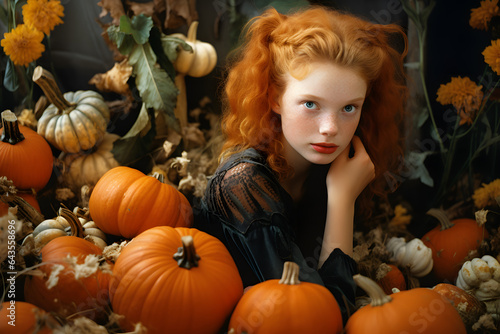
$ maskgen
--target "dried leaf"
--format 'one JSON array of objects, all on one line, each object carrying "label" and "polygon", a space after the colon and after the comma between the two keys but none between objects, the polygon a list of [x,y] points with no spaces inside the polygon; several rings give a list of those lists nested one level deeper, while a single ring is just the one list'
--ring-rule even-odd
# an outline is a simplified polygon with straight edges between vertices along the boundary
[{"label": "dried leaf", "polygon": [[38,122],[32,109],[23,109],[20,115],[17,117],[18,119],[19,124],[31,128],[31,129],[36,131]]},{"label": "dried leaf", "polygon": [[122,139],[130,138],[142,133],[142,135],[145,135],[150,128],[151,124],[149,116],[147,109],[143,103],[142,106],[138,116],[135,122],[128,132],[123,136],[122,135]]},{"label": "dried leaf", "polygon": [[122,0],[101,0],[98,4],[103,9],[99,17],[103,17],[109,14],[110,14],[113,20],[113,24],[117,26],[120,24],[120,18],[122,15],[126,15],[123,5],[121,1]]},{"label": "dried leaf", "polygon": [[57,285],[59,280],[59,275],[65,268],[66,267],[60,264],[55,264],[51,267],[52,269],[50,275],[47,281],[46,280],[46,285],[48,289],[51,289]]},{"label": "dried leaf", "polygon": [[122,249],[126,246],[128,242],[127,241],[123,241],[119,244],[116,242],[104,248],[103,252],[103,256],[108,260],[114,263],[118,258],[118,257],[121,253]]},{"label": "dried leaf", "polygon": [[97,272],[100,266],[99,262],[100,258],[96,255],[90,254],[85,257],[84,263],[79,263],[78,258],[69,256],[65,259],[71,266],[74,270],[74,276],[77,281],[82,278],[86,278],[91,276]]},{"label": "dried leaf", "polygon": [[132,74],[133,67],[128,64],[128,60],[126,59],[121,62],[114,64],[113,68],[105,73],[99,73],[95,75],[90,79],[89,84],[95,85],[97,89],[103,92],[114,92],[122,95],[129,96],[131,95],[131,91],[127,82]]},{"label": "dried leaf", "polygon": [[178,28],[187,24],[188,26],[194,21],[198,20],[198,14],[196,10],[196,0],[153,0],[157,11],[161,13],[161,12],[166,11],[165,21],[164,24],[164,28],[170,29],[174,29]]},{"label": "dried leaf", "polygon": [[55,329],[53,334],[84,334],[88,333],[99,334],[108,334],[107,329],[103,326],[99,325],[92,320],[86,317],[79,317],[64,325],[64,327]]},{"label": "dried leaf", "polygon": [[133,15],[138,15],[143,14],[150,17],[154,16],[156,8],[153,2],[141,2],[127,1],[129,8],[133,13]]}]

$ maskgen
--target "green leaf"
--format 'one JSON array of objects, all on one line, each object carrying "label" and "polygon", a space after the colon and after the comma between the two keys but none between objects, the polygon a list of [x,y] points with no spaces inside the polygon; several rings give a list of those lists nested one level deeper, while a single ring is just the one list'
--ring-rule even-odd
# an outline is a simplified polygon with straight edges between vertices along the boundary
[{"label": "green leaf", "polygon": [[20,83],[19,84],[19,79],[15,69],[15,65],[13,63],[10,58],[7,61],[3,83],[4,87],[11,92],[15,92],[19,87]]},{"label": "green leaf", "polygon": [[152,26],[153,28],[153,23],[152,18],[147,16],[143,14],[133,17],[131,21],[129,17],[122,15],[120,21],[120,31],[124,33],[132,35],[132,36],[137,44],[143,44],[148,42],[149,37]]},{"label": "green leaf", "polygon": [[157,58],[157,62],[161,67],[169,76],[172,81],[176,80],[175,79],[176,73],[173,63],[167,56],[163,48],[161,38],[162,34],[158,28],[154,27],[151,31],[149,42]]},{"label": "green leaf", "polygon": [[185,51],[193,52],[192,46],[185,41],[179,38],[165,35],[162,35],[161,39],[162,45],[164,52],[168,58],[172,63],[176,61],[180,47]]},{"label": "green leaf", "polygon": [[122,55],[129,55],[133,48],[136,44],[132,36],[125,33],[121,32],[119,27],[115,26],[110,26],[107,31],[110,40],[116,44],[119,50]]},{"label": "green leaf", "polygon": [[155,110],[165,112],[171,118],[175,119],[174,111],[177,99],[178,90],[174,83],[163,69],[159,68],[156,64],[156,57],[149,43],[141,45],[136,45],[129,56],[129,62],[134,68],[133,73],[136,78],[135,82],[146,108],[152,108]]},{"label": "green leaf", "polygon": [[133,163],[151,152],[156,134],[154,111],[148,109],[149,119],[151,126],[148,132],[143,136],[139,133],[132,137],[124,138],[123,137],[117,140],[113,143],[113,148],[111,151],[115,159],[122,165],[129,165]]}]

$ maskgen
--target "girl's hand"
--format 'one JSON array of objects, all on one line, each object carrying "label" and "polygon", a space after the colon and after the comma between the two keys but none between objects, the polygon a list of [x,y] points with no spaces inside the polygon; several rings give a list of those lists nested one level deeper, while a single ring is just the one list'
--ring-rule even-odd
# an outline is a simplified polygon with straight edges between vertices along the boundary
[{"label": "girl's hand", "polygon": [[358,136],[354,136],[351,143],[354,153],[353,157],[349,157],[349,147],[346,148],[333,162],[327,175],[327,186],[329,197],[332,196],[336,199],[342,199],[354,202],[359,195],[363,190],[375,177],[375,169],[374,165],[365,149],[363,144]]}]

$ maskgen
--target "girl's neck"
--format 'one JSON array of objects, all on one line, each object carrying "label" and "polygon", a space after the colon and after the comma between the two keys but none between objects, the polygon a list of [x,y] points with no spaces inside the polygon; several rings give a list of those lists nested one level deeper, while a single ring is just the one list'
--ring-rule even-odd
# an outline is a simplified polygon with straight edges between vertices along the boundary
[{"label": "girl's neck", "polygon": [[288,192],[294,201],[294,202],[298,202],[302,198],[305,187],[304,186],[310,170],[311,164],[307,162],[307,164],[292,165],[293,171],[289,176],[280,180],[280,183],[284,189]]},{"label": "girl's neck", "polygon": [[308,175],[312,164],[300,155],[284,140],[284,155],[289,165],[293,170],[291,174],[279,181],[284,189],[288,192],[294,201],[295,202],[299,201],[302,197],[304,189],[304,185]]}]

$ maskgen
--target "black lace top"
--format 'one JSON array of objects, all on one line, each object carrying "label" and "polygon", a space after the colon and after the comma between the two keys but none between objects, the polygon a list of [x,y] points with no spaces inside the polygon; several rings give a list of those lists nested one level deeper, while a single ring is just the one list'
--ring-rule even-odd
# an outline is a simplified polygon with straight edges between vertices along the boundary
[{"label": "black lace top", "polygon": [[294,203],[291,197],[280,184],[274,173],[267,164],[264,156],[253,148],[234,155],[219,167],[209,182],[200,207],[195,210],[195,227],[219,238],[225,245],[234,258],[245,286],[253,285],[268,279],[280,279],[285,261],[293,261],[300,266],[300,280],[324,285],[332,292],[339,304],[345,322],[353,308],[355,296],[355,284],[352,278],[357,269],[355,261],[339,249],[335,249],[319,270],[317,269],[326,217],[326,186],[325,179],[328,166],[314,166],[306,185],[305,195],[300,203]]}]

